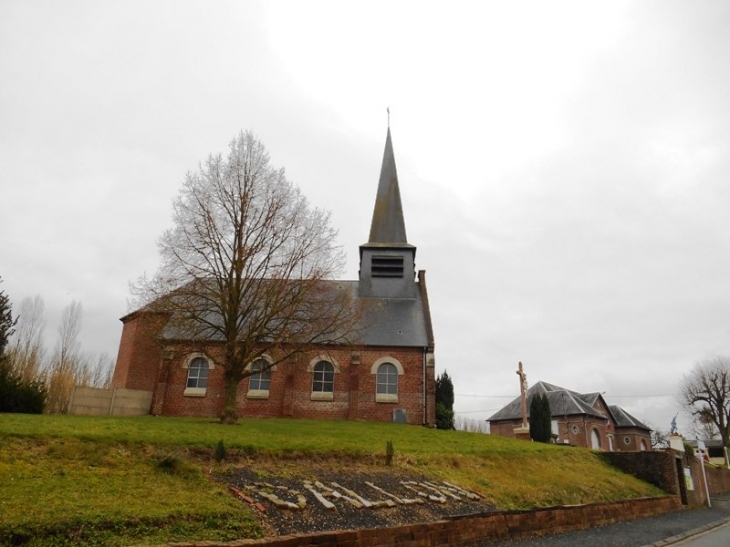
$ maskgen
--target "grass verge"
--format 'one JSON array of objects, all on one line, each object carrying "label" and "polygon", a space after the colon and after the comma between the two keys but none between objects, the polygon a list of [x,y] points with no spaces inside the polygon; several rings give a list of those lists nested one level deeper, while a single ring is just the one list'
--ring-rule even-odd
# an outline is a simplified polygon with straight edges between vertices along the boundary
[{"label": "grass verge", "polygon": [[[212,420],[152,417],[125,418],[74,416],[43,416],[0,414],[0,545],[129,545],[191,540],[225,540],[260,537],[263,533],[249,507],[236,500],[209,475],[244,465],[268,474],[302,475],[310,461],[332,465],[370,465],[385,468],[386,446],[392,440],[393,463],[386,469],[414,471],[433,478],[453,482],[481,493],[489,503],[506,510],[614,500],[661,495],[659,490],[609,466],[590,450],[524,442],[495,436],[391,424],[336,421],[275,420],[241,420],[237,426],[223,426]],[[228,456],[222,464],[216,463],[216,451],[222,441]]]}]

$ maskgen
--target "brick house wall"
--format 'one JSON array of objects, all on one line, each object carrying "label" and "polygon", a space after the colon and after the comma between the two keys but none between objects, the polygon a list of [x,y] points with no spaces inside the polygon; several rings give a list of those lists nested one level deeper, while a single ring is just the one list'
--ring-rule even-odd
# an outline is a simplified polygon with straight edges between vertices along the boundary
[{"label": "brick house wall", "polygon": [[[591,431],[595,429],[598,434],[600,442],[600,449],[605,450],[609,450],[609,445],[607,437],[608,433],[608,427],[605,421],[592,416],[553,416],[553,420],[557,421],[558,437],[558,443],[561,444],[591,448]],[[510,437],[515,438],[514,429],[522,424],[521,419],[519,420],[492,422],[490,425],[490,434]],[[563,442],[567,439],[568,443]]]}]

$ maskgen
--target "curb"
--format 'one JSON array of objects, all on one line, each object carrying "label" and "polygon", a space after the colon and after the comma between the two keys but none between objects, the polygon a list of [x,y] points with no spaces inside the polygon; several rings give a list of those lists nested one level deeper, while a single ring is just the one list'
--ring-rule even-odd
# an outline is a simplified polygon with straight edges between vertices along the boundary
[{"label": "curb", "polygon": [[641,547],[664,547],[672,545],[684,540],[707,532],[724,525],[730,522],[730,516],[716,521],[715,521],[701,527],[652,543]]}]

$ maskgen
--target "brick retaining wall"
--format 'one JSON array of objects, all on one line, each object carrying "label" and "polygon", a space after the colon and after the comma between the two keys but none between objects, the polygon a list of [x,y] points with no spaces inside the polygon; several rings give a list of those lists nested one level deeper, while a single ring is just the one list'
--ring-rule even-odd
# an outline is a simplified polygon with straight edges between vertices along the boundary
[{"label": "brick retaining wall", "polygon": [[231,547],[254,546],[277,547],[420,547],[463,546],[578,530],[662,514],[682,509],[678,496],[667,496],[606,503],[598,503],[575,506],[563,506],[523,511],[498,512],[452,518],[431,523],[424,523],[386,528],[328,532],[315,534],[306,534],[227,542],[196,542],[172,543],[166,545],[181,547]]}]

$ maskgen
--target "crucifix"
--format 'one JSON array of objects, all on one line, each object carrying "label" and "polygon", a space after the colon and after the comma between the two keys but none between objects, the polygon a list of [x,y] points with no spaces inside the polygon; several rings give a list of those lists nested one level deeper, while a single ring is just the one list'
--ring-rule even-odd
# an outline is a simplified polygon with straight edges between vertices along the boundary
[{"label": "crucifix", "polygon": [[516,373],[520,378],[520,394],[521,400],[522,422],[522,428],[528,428],[527,419],[527,407],[526,403],[527,381],[527,376],[523,370],[523,365],[520,361]]}]

